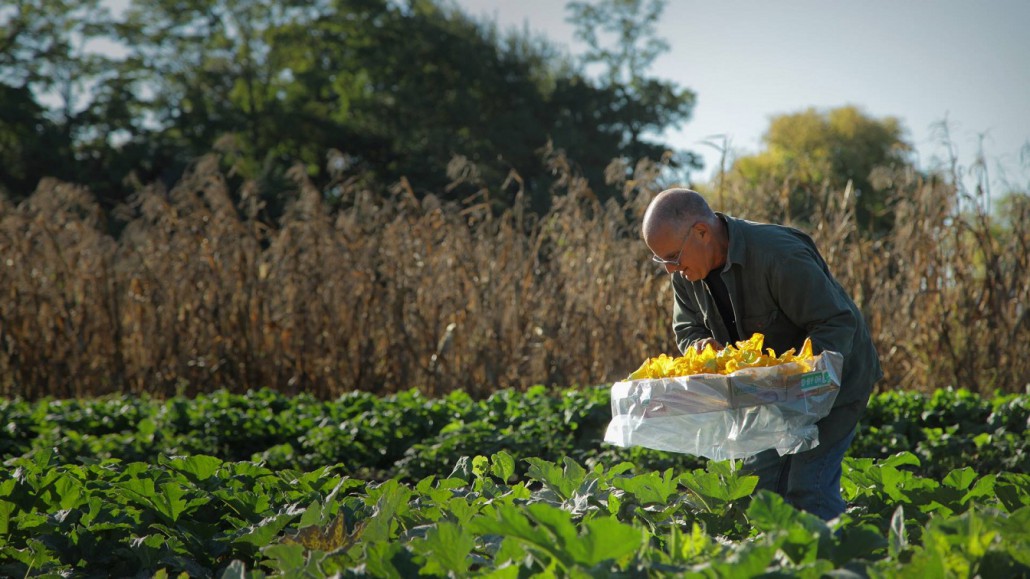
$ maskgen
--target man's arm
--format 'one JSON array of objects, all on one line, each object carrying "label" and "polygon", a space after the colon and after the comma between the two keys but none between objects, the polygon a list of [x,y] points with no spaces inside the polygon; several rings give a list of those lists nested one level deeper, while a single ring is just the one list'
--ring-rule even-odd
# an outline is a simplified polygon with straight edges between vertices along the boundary
[{"label": "man's arm", "polygon": [[847,357],[851,351],[858,323],[850,301],[839,286],[824,269],[823,262],[814,249],[806,247],[804,251],[793,252],[779,260],[769,275],[770,290],[781,310],[794,325],[803,328],[812,341],[815,353],[825,350],[836,351]]}]

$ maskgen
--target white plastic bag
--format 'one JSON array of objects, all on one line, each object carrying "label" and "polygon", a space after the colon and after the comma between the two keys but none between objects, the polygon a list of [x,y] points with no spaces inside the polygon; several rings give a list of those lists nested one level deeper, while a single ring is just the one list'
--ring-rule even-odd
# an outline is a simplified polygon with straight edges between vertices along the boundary
[{"label": "white plastic bag", "polygon": [[781,455],[810,450],[818,445],[818,430],[815,423],[830,412],[839,390],[843,356],[837,352],[825,351],[814,358],[811,371],[787,376],[778,366],[746,369],[727,375],[706,374],[673,378],[634,380],[615,383],[611,389],[613,418],[605,434],[605,442],[624,447],[635,446],[702,456],[716,460],[743,458],[773,448]]}]

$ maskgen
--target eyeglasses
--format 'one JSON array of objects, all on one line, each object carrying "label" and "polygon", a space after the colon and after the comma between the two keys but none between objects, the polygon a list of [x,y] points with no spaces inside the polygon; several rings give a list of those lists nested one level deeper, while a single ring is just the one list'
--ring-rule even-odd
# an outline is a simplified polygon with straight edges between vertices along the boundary
[{"label": "eyeglasses", "polygon": [[679,269],[682,255],[686,243],[691,233],[696,222],[688,228],[681,243],[680,249],[675,260],[667,260],[662,258],[657,255],[652,255],[652,261],[659,265],[664,267],[671,266],[675,269]]}]

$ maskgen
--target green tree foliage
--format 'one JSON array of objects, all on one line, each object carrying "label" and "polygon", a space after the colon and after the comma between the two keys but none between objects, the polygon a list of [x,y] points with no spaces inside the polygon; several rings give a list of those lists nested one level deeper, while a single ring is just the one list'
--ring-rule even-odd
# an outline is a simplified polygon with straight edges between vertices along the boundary
[{"label": "green tree foliage", "polygon": [[843,191],[850,181],[856,199],[856,216],[861,227],[879,231],[890,226],[891,220],[885,201],[892,174],[911,165],[906,157],[912,147],[906,142],[900,121],[893,117],[874,119],[852,105],[823,111],[811,108],[800,112],[775,116],[763,138],[766,149],[754,155],[742,157],[736,160],[727,178],[738,181],[746,188],[774,187],[789,199],[789,209],[792,217],[804,220],[824,198],[826,191]]},{"label": "green tree foliage", "polygon": [[[29,194],[41,176],[50,175],[72,180],[86,177],[88,164],[79,165],[78,161],[89,158],[75,154],[72,143],[92,138],[91,113],[82,95],[92,89],[105,74],[107,59],[88,48],[90,43],[103,36],[111,18],[98,0],[19,0],[0,8],[0,165],[0,190],[17,199]],[[41,104],[40,95],[47,95],[48,107]]]},{"label": "green tree foliage", "polygon": [[[313,178],[347,178],[387,184],[406,178],[416,192],[461,199],[487,185],[495,191],[507,180],[512,195],[520,183],[541,211],[549,204],[552,176],[543,155],[564,150],[591,183],[602,183],[605,168],[614,157],[662,157],[666,146],[640,138],[686,119],[693,101],[692,94],[641,75],[656,53],[640,36],[628,35],[618,40],[641,45],[623,49],[626,62],[611,65],[626,73],[596,81],[583,76],[568,56],[543,39],[516,32],[502,34],[491,24],[478,22],[441,0],[283,0],[133,0],[114,17],[101,8],[101,1],[25,0],[0,12],[6,25],[0,41],[0,76],[5,115],[0,121],[0,155],[9,162],[2,184],[24,196],[40,177],[53,175],[87,184],[112,204],[136,183],[174,182],[193,160],[214,148],[222,151],[236,178],[256,179],[271,218],[282,210],[286,170],[300,162]],[[650,27],[662,7],[655,3],[645,15],[639,6],[621,7],[619,18],[637,18]],[[35,150],[45,146],[67,154],[52,156],[46,166],[32,164]],[[110,36],[118,51],[86,50],[86,45]],[[454,182],[453,159],[464,161],[464,184]]]},{"label": "green tree foliage", "polygon": [[77,95],[81,94],[83,86],[103,63],[103,59],[85,49],[90,40],[100,37],[109,22],[109,15],[98,0],[16,0],[13,4],[0,9],[0,81],[9,86],[29,87],[38,92],[53,92],[58,101],[56,108],[67,118],[76,113]]},{"label": "green tree foliage", "polygon": [[146,119],[132,131],[131,145],[137,149],[135,170],[143,183],[154,180],[174,181],[189,162],[214,147],[230,151],[235,176],[259,180],[275,216],[282,208],[275,181],[294,161],[318,166],[317,152],[337,129],[321,102],[331,97],[325,91],[301,107],[290,100],[298,94],[305,68],[293,62],[318,51],[317,31],[312,31],[311,40],[288,35],[324,15],[324,2],[305,7],[304,3],[233,0],[132,0],[119,30],[120,40],[129,50],[122,79],[127,83],[137,118]]},{"label": "green tree foliage", "polygon": [[[647,72],[657,57],[669,50],[668,42],[656,35],[656,26],[665,7],[665,0],[603,0],[599,2],[576,1],[568,3],[569,19],[576,27],[576,36],[589,47],[582,60],[588,65],[601,65],[600,86],[614,97],[606,109],[607,122],[620,133],[622,152],[632,158],[660,158],[667,152],[662,144],[645,140],[646,136],[657,136],[667,129],[677,127],[690,118],[697,97],[694,93],[673,83],[647,76]],[[677,162],[684,167],[699,168],[699,157],[686,152]]]},{"label": "green tree foliage", "polygon": [[0,192],[12,197],[18,192],[24,195],[31,191],[38,180],[37,176],[49,170],[49,166],[55,158],[69,158],[69,152],[65,147],[65,142],[58,127],[45,116],[45,111],[33,98],[30,90],[26,87],[14,87],[0,83],[0,101],[3,105],[0,109]]}]

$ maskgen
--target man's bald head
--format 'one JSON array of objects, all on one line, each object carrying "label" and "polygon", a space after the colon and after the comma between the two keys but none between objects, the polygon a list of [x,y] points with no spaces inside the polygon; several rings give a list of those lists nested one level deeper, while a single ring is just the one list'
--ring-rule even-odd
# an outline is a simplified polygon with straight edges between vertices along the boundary
[{"label": "man's bald head", "polygon": [[701,195],[689,189],[676,188],[661,192],[650,204],[645,212],[642,227],[643,240],[654,255],[654,260],[663,265],[668,273],[680,273],[687,281],[696,282],[708,276],[711,271],[725,264],[729,241],[727,227],[712,210]]},{"label": "man's bald head", "polygon": [[715,222],[716,216],[704,198],[698,193],[692,190],[681,188],[675,188],[662,191],[650,203],[643,217],[642,234],[645,240],[650,239],[661,232],[673,228],[682,227],[684,223],[689,224],[696,221],[703,221],[710,224]]}]

